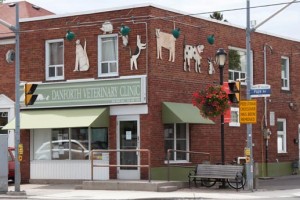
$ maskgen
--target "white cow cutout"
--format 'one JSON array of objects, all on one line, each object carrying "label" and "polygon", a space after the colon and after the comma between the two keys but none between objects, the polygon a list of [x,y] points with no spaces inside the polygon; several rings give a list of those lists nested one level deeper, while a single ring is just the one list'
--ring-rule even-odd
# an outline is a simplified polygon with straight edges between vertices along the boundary
[{"label": "white cow cutout", "polygon": [[201,69],[200,67],[202,58],[200,54],[203,52],[204,46],[204,45],[193,46],[191,45],[185,45],[184,54],[184,71],[187,71],[187,66],[189,71],[190,71],[190,60],[193,59],[195,60],[195,72],[201,73]]},{"label": "white cow cutout", "polygon": [[163,47],[169,50],[169,61],[175,62],[175,43],[176,39],[172,34],[161,32],[160,29],[156,29],[157,45],[157,59],[162,59],[162,47]]}]

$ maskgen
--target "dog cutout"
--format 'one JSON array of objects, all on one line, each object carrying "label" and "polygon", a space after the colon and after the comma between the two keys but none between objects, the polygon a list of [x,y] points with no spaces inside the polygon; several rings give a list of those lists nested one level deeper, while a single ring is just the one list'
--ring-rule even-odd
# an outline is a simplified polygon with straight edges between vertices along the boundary
[{"label": "dog cutout", "polygon": [[169,50],[169,61],[175,62],[175,43],[176,39],[172,34],[161,32],[160,29],[156,29],[157,45],[157,59],[162,59],[162,47],[163,47]]},{"label": "dog cutout", "polygon": [[201,69],[200,67],[202,58],[200,54],[203,52],[204,46],[205,45],[199,45],[195,46],[189,45],[185,45],[184,52],[184,71],[187,71],[187,66],[189,71],[190,71],[190,60],[193,59],[195,60],[195,72],[200,73],[201,73]]},{"label": "dog cutout", "polygon": [[141,36],[139,35],[137,35],[137,46],[135,51],[133,55],[131,55],[130,62],[131,69],[132,71],[134,66],[135,70],[139,69],[138,68],[137,64],[137,60],[141,52],[141,50],[146,49],[146,43],[141,43]]},{"label": "dog cutout", "polygon": [[89,68],[89,61],[86,50],[86,41],[85,39],[84,49],[80,43],[80,39],[76,40],[76,49],[75,66],[74,71],[87,71]]}]

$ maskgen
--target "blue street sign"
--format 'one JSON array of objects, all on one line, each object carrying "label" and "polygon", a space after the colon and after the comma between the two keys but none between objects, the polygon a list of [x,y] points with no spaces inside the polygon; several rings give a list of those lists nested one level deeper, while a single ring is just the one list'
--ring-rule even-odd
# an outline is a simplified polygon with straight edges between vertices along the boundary
[{"label": "blue street sign", "polygon": [[250,93],[251,97],[270,97],[271,91],[271,89],[250,89]]}]

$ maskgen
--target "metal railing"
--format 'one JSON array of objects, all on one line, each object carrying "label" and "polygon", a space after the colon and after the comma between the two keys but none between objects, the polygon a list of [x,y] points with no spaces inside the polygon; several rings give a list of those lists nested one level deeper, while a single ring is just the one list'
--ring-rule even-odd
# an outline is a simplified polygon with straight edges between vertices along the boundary
[{"label": "metal railing", "polygon": [[[94,167],[139,167],[139,168],[143,167],[147,167],[148,169],[148,179],[150,183],[151,181],[151,154],[150,150],[146,149],[110,149],[108,150],[93,150],[90,152],[91,164],[91,179],[93,182],[94,171]],[[95,156],[94,157],[94,153],[105,153],[108,152],[137,152],[135,153],[142,152],[146,152],[148,156],[148,164],[146,165],[128,165],[110,164],[94,164],[94,160],[97,160]]]},{"label": "metal railing", "polygon": [[[180,152],[184,153],[199,154],[206,155],[208,156],[208,160],[211,164],[211,157],[210,153],[204,152],[188,151],[180,150],[168,149],[167,154],[167,163],[168,167],[167,168],[167,180],[170,181],[170,152]],[[182,165],[174,165],[172,166],[178,167],[182,167]]]}]

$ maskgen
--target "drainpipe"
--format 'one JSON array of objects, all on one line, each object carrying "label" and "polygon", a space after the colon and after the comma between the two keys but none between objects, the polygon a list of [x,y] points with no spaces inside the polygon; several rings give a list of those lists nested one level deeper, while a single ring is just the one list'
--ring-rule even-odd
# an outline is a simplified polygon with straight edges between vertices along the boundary
[{"label": "drainpipe", "polygon": [[[264,97],[264,125],[263,129],[264,136],[266,136],[265,140],[265,144],[266,158],[265,156],[266,162],[266,175],[268,178],[268,144],[267,127],[267,97]],[[264,84],[267,84],[267,69],[266,54],[267,46],[270,50],[271,54],[272,54],[273,49],[270,45],[266,44],[264,44]]]}]

